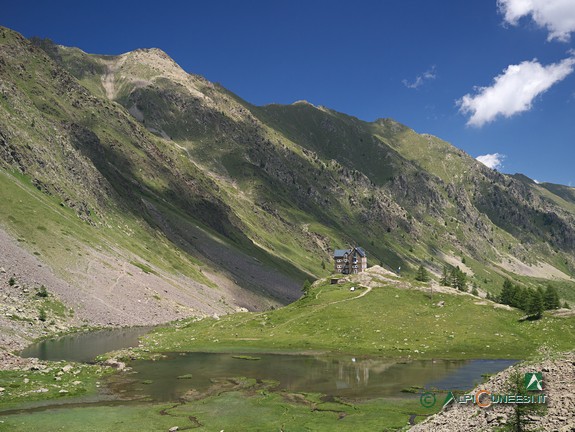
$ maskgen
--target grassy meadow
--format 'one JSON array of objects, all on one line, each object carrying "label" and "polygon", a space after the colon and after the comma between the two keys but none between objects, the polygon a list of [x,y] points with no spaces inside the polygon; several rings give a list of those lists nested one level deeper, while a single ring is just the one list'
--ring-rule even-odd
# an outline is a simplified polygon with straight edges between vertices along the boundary
[{"label": "grassy meadow", "polygon": [[524,359],[532,357],[542,345],[557,351],[572,349],[575,344],[575,318],[558,318],[546,315],[538,321],[519,321],[523,313],[517,310],[511,310],[489,301],[465,294],[434,293],[432,301],[428,290],[398,288],[399,281],[368,289],[353,283],[333,285],[325,283],[314,286],[306,297],[286,307],[261,313],[238,313],[214,319],[208,318],[199,321],[192,319],[180,321],[151,333],[143,339],[143,350],[160,351],[249,352],[324,352],[379,355],[383,357],[425,359],[503,358]]}]

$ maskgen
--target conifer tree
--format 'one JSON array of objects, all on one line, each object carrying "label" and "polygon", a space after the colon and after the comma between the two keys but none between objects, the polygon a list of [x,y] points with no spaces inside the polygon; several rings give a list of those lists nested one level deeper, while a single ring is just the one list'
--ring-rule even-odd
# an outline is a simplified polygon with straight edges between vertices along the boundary
[{"label": "conifer tree", "polygon": [[311,288],[311,284],[307,278],[304,282],[303,287],[302,285],[302,290],[304,297],[308,295]]},{"label": "conifer tree", "polygon": [[450,286],[449,275],[449,274],[447,266],[444,266],[443,268],[443,272],[442,277],[440,281],[440,284],[444,286]]},{"label": "conifer tree", "polygon": [[537,319],[541,318],[545,306],[543,296],[539,290],[532,290],[529,295],[529,300],[527,308],[527,313]]},{"label": "conifer tree", "polygon": [[462,271],[458,269],[457,278],[457,288],[461,291],[467,291],[467,275]]},{"label": "conifer tree", "polygon": [[510,305],[513,303],[513,299],[515,294],[515,288],[511,281],[509,279],[505,279],[502,290],[499,297],[499,302],[506,305]]},{"label": "conifer tree", "polygon": [[465,273],[458,267],[453,268],[450,274],[450,286],[456,288],[461,291],[467,291],[467,277]]},{"label": "conifer tree", "polygon": [[[518,403],[513,406],[512,413],[508,416],[508,421],[499,430],[505,431],[520,432],[527,430],[529,424],[531,423],[530,416],[540,415],[544,414],[546,407],[542,404],[536,404]],[[531,393],[527,391],[524,382],[524,374],[519,372],[518,370],[513,370],[508,379],[506,392],[516,395],[527,396]]]},{"label": "conifer tree", "polygon": [[544,293],[544,297],[545,309],[548,310],[556,309],[560,308],[560,301],[558,293],[555,287],[549,284],[548,284]]},{"label": "conifer tree", "polygon": [[429,281],[429,275],[427,271],[423,265],[420,265],[416,274],[416,275],[415,279],[418,281],[425,282]]},{"label": "conifer tree", "polygon": [[526,311],[528,307],[530,300],[530,290],[515,286],[514,285],[513,293],[513,297],[511,301],[511,306],[521,309]]}]

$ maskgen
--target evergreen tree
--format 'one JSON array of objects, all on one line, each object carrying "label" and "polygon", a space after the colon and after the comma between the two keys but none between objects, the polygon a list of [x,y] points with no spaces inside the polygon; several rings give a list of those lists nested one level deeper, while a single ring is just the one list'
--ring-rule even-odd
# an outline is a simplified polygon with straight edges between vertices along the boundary
[{"label": "evergreen tree", "polygon": [[532,316],[538,319],[542,316],[545,306],[543,296],[539,290],[531,290],[529,294],[529,300],[527,308],[527,313]]},{"label": "evergreen tree", "polygon": [[515,286],[514,287],[514,292],[513,297],[511,302],[511,306],[523,310],[527,311],[529,305],[530,299],[530,290]]},{"label": "evergreen tree", "polygon": [[443,272],[442,277],[440,281],[440,284],[444,286],[450,286],[449,278],[449,274],[447,266],[444,266],[443,268]]},{"label": "evergreen tree", "polygon": [[570,309],[570,305],[565,301],[563,307],[563,308]]},{"label": "evergreen tree", "polygon": [[467,291],[467,275],[462,271],[458,269],[459,270],[457,274],[457,288],[461,291]]},{"label": "evergreen tree", "polygon": [[479,293],[477,287],[474,286],[471,292],[471,294],[475,296],[479,296]]},{"label": "evergreen tree", "polygon": [[420,265],[416,274],[416,275],[415,279],[418,281],[425,282],[429,281],[429,275],[427,271],[423,265]]},{"label": "evergreen tree", "polygon": [[452,268],[449,275],[449,282],[448,286],[456,288],[457,286],[457,270],[456,268]]},{"label": "evergreen tree", "polygon": [[549,284],[548,284],[544,293],[544,301],[546,310],[556,309],[560,308],[560,301],[558,293],[555,287]]},{"label": "evergreen tree", "polygon": [[461,291],[467,291],[467,277],[465,273],[458,267],[455,268],[453,268],[450,274],[450,286],[456,288]]},{"label": "evergreen tree", "polygon": [[308,295],[311,288],[311,283],[306,279],[303,284],[302,289],[302,290],[304,297]]},{"label": "evergreen tree", "polygon": [[[534,404],[518,403],[513,406],[513,410],[505,425],[502,426],[500,430],[504,431],[521,432],[525,431],[527,427],[531,422],[528,416],[535,415],[540,415],[545,414],[546,406],[542,404]],[[506,391],[511,394],[527,396],[531,393],[527,391],[524,382],[524,374],[516,370],[511,373],[507,382]]]},{"label": "evergreen tree", "polygon": [[508,305],[512,305],[515,294],[516,289],[515,287],[509,279],[505,279],[502,290],[499,297],[499,302],[502,304]]}]

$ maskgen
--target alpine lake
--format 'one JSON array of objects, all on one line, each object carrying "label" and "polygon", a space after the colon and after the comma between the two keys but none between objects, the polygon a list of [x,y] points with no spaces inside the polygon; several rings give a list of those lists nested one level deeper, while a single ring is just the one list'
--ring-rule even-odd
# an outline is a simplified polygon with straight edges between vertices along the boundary
[{"label": "alpine lake", "polygon": [[[94,430],[166,430],[177,425],[180,430],[323,430],[333,430],[332,422],[340,430],[372,430],[374,424],[386,430],[394,430],[419,420],[441,409],[441,397],[448,391],[467,391],[483,381],[486,375],[496,373],[517,362],[509,359],[447,360],[440,359],[404,361],[368,356],[316,354],[237,354],[192,352],[166,353],[156,360],[136,360],[129,362],[127,371],[106,375],[100,380],[96,391],[88,394],[27,402],[4,409],[0,406],[0,430],[29,430],[39,424],[46,426],[55,421],[53,430],[93,430],[79,425],[77,421],[94,422]],[[138,338],[152,329],[135,327],[79,333],[39,342],[25,349],[20,355],[54,361],[93,362],[96,356],[107,352],[138,345]],[[437,394],[437,406],[423,407],[420,403],[420,395],[428,390]],[[347,420],[355,415],[362,417],[359,423]],[[189,415],[175,415],[176,410],[194,413]],[[251,419],[236,420],[243,415]],[[140,413],[145,411],[152,419]]]}]

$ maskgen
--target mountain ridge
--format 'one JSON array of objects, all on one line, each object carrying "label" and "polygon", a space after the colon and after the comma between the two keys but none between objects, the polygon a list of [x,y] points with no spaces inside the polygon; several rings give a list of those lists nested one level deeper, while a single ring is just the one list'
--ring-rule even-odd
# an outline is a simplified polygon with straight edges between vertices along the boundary
[{"label": "mountain ridge", "polygon": [[[125,262],[140,262],[166,279],[181,272],[202,283],[205,289],[222,290],[222,312],[241,307],[260,309],[285,304],[298,297],[302,280],[329,275],[332,250],[350,243],[365,245],[371,262],[412,274],[421,263],[437,275],[444,268],[465,260],[471,283],[495,295],[507,276],[531,288],[550,281],[557,284],[563,299],[575,299],[572,282],[575,271],[575,208],[569,188],[533,184],[492,170],[438,137],[419,133],[389,118],[370,122],[307,103],[256,106],[218,85],[184,71],[160,49],[141,49],[115,56],[94,55],[39,39],[30,41],[3,27],[0,38],[0,168],[11,173],[5,181],[18,183],[18,175],[63,207],[73,210],[107,246],[123,252]],[[0,221],[15,236],[37,241],[38,233],[8,219],[8,211]],[[60,247],[49,264],[64,269],[61,257],[70,253]],[[40,218],[29,212],[31,225]]]}]

